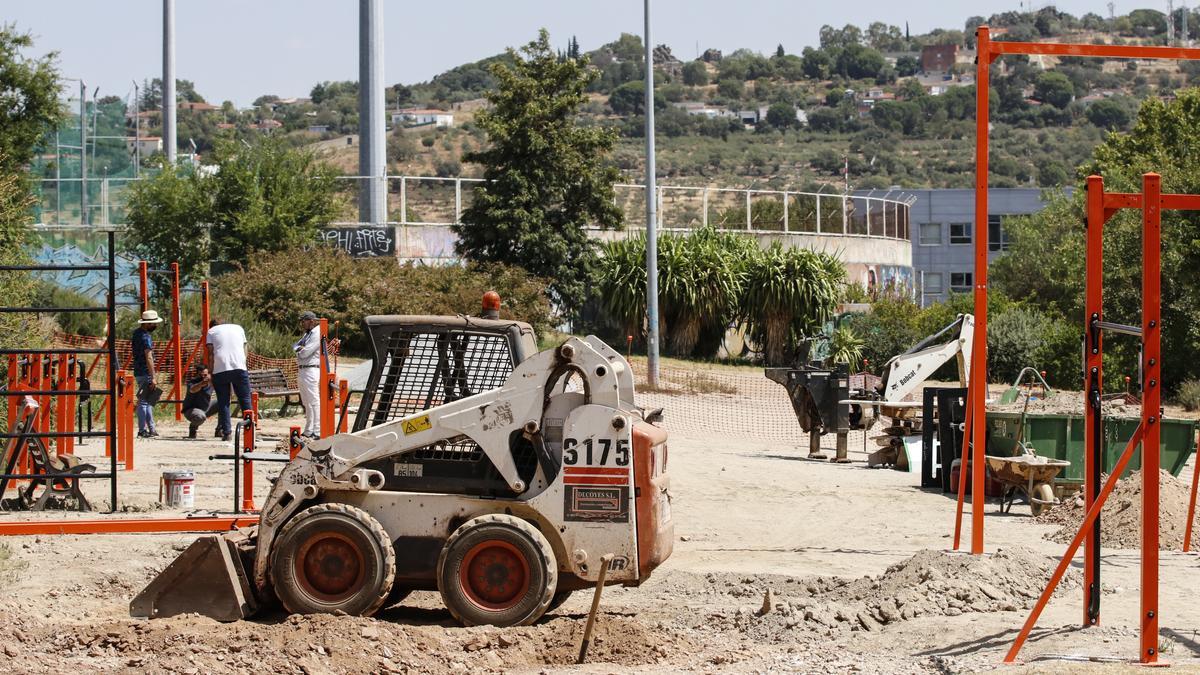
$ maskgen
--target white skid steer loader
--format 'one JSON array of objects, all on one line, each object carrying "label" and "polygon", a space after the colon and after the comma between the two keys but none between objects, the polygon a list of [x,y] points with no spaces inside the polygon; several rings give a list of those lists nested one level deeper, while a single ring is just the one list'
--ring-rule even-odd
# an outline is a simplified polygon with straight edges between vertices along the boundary
[{"label": "white skid steer loader", "polygon": [[532,329],[520,322],[468,318],[383,316],[366,319],[377,357],[352,432],[308,443],[275,480],[255,529],[199,539],[130,602],[133,616],[158,617],[195,611],[225,621],[246,618],[261,605],[277,601],[294,613],[340,612],[366,617],[417,589],[437,590],[453,616],[463,624],[521,625],[534,622],[573,592],[597,582],[601,557],[610,554],[606,582],[637,586],[671,554],[673,540],[665,432],[634,401],[633,377],[627,360],[595,337],[567,339],[556,348],[535,354]]}]

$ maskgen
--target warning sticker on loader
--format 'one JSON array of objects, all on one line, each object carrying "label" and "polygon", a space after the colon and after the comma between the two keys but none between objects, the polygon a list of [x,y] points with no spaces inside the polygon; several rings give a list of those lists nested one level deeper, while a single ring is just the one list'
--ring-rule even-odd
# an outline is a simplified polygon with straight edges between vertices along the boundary
[{"label": "warning sticker on loader", "polygon": [[430,419],[428,415],[421,416],[404,422],[403,429],[405,435],[409,435],[431,429]]},{"label": "warning sticker on loader", "polygon": [[564,485],[565,495],[564,520],[578,522],[629,522],[629,486],[620,486]]}]

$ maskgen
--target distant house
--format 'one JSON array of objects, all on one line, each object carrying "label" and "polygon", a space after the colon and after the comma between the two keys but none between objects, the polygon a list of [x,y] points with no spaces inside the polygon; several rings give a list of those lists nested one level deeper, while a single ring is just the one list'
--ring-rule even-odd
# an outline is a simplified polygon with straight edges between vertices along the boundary
[{"label": "distant house", "polygon": [[224,130],[235,129],[237,125],[233,123],[223,122],[216,125],[218,129]]},{"label": "distant house", "polygon": [[926,73],[941,73],[949,71],[959,60],[960,46],[953,45],[929,45],[922,48],[921,55],[921,69]]},{"label": "distant house", "polygon": [[251,129],[254,129],[260,131],[270,131],[283,127],[283,123],[277,120],[269,119],[267,120],[261,120],[256,123],[249,125]]},{"label": "distant house", "polygon": [[328,125],[310,125],[307,129],[308,132],[317,133],[328,133],[329,129]]},{"label": "distant house", "polygon": [[425,109],[400,109],[391,115],[391,122],[393,126],[419,126],[430,125],[438,127],[454,127],[454,115],[448,111]]},{"label": "distant house", "polygon": [[163,141],[161,137],[144,136],[139,138],[126,138],[126,142],[128,150],[132,155],[135,151],[143,157],[146,157],[155,153],[163,151]]},{"label": "distant house", "polygon": [[206,112],[219,110],[221,107],[204,102],[180,102],[178,105],[178,109],[196,112]]},{"label": "distant house", "polygon": [[700,102],[686,101],[671,104],[685,111],[688,115],[695,116],[701,116],[709,118],[728,117],[732,117],[733,113],[724,107],[708,105]]}]

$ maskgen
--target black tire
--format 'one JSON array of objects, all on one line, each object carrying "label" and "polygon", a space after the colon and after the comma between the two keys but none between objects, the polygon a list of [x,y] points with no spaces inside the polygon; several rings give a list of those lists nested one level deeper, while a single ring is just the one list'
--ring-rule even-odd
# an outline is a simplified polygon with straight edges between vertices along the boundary
[{"label": "black tire", "polygon": [[370,616],[382,606],[392,589],[395,567],[394,549],[383,527],[366,511],[346,504],[329,503],[315,505],[300,512],[281,529],[271,555],[271,575],[276,595],[289,612],[301,614],[343,612],[349,615]]},{"label": "black tire", "polygon": [[571,596],[575,592],[571,590],[562,590],[554,593],[550,602],[545,612],[550,612],[555,610],[562,606]]},{"label": "black tire", "polygon": [[490,624],[501,627],[532,624],[546,612],[557,585],[557,565],[553,551],[544,536],[529,523],[509,515],[493,514],[477,517],[460,526],[448,539],[439,556],[437,572],[438,586],[444,603],[456,620],[467,626]]}]

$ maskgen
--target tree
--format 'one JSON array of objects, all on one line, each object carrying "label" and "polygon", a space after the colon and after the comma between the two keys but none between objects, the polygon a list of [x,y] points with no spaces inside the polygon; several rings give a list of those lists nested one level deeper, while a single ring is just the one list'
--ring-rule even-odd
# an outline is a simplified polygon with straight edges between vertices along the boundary
[{"label": "tree", "polygon": [[1087,118],[1092,124],[1110,131],[1124,129],[1129,124],[1130,115],[1126,108],[1118,102],[1111,99],[1102,99],[1089,106],[1086,113]]},{"label": "tree", "polygon": [[840,130],[843,121],[843,117],[836,109],[827,107],[822,107],[813,111],[808,114],[808,126],[815,132],[834,133]]},{"label": "tree", "polygon": [[920,63],[918,59],[910,55],[902,55],[896,59],[896,70],[899,77],[911,77],[916,75],[920,70]]},{"label": "tree", "polygon": [[606,162],[616,140],[613,130],[579,123],[578,110],[586,101],[585,90],[598,74],[588,67],[588,58],[558,62],[550,45],[548,32],[542,29],[537,39],[518,50],[508,49],[511,65],[496,62],[491,70],[499,85],[487,97],[492,107],[477,114],[476,124],[487,133],[491,148],[466,154],[463,160],[483,165],[485,182],[475,188],[473,200],[454,229],[459,238],[455,249],[468,260],[515,264],[538,276],[552,280],[551,292],[558,306],[574,314],[583,304],[596,259],[595,246],[584,227],[620,228],[623,214],[616,204],[612,185],[620,180],[619,170]]},{"label": "tree", "polygon": [[699,61],[691,61],[683,66],[682,75],[684,84],[690,86],[704,86],[708,84],[708,73],[707,68],[703,62]]},{"label": "tree", "polygon": [[804,74],[811,79],[820,80],[824,80],[828,79],[831,73],[832,61],[826,52],[822,50],[816,50],[810,47],[806,47],[802,53],[802,66]]},{"label": "tree", "polygon": [[782,44],[778,44],[775,54],[775,58],[781,58],[785,56],[786,52]]},{"label": "tree", "polygon": [[799,126],[795,108],[789,104],[780,102],[772,104],[767,111],[766,120],[769,125],[776,129],[783,130]]},{"label": "tree", "polygon": [[1052,71],[1047,71],[1038,75],[1034,85],[1034,98],[1044,103],[1048,103],[1060,109],[1064,109],[1074,99],[1074,88],[1069,78],[1060,72]]},{"label": "tree", "polygon": [[[616,114],[626,116],[640,115],[644,114],[645,91],[645,81],[634,81],[621,85],[613,90],[609,98],[609,105]],[[655,91],[655,109],[660,110],[666,107],[666,102],[662,92]]]},{"label": "tree", "polygon": [[836,70],[844,76],[855,79],[874,78],[884,67],[886,63],[882,55],[876,50],[854,43],[842,50],[837,60]]},{"label": "tree", "polygon": [[238,264],[257,252],[274,251],[313,241],[318,229],[331,221],[336,213],[334,170],[318,162],[313,152],[288,148],[281,139],[263,138],[250,147],[230,141],[219,143],[215,152],[218,170],[211,174],[184,167],[163,167],[159,174],[131,185],[127,217],[132,249],[159,268],[177,260],[185,277],[194,279],[207,273],[205,263]]},{"label": "tree", "polygon": [[64,111],[58,100],[60,84],[56,51],[37,58],[26,58],[20,51],[33,47],[33,40],[29,34],[19,32],[14,24],[0,25],[0,163],[0,171],[6,174],[17,167],[24,166],[33,158],[37,145],[47,131],[57,125],[64,117]]},{"label": "tree", "polygon": [[742,80],[731,78],[726,78],[718,81],[718,94],[722,97],[729,99],[738,100],[744,95],[744,85]]}]

